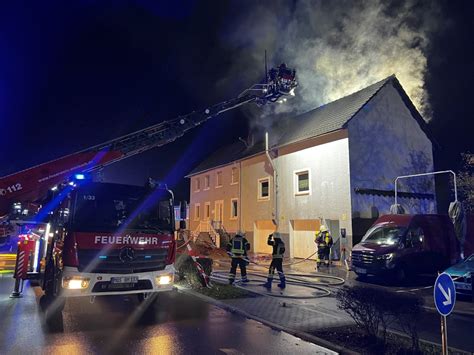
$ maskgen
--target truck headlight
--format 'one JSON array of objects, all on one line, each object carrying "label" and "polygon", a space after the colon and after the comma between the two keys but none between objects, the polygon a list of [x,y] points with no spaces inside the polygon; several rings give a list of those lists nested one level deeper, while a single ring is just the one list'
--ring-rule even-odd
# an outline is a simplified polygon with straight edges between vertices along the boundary
[{"label": "truck headlight", "polygon": [[157,277],[156,278],[156,283],[160,285],[168,285],[172,283],[173,281],[173,276],[171,275],[162,275]]},{"label": "truck headlight", "polygon": [[78,276],[74,276],[72,277],[64,277],[62,281],[62,287],[68,289],[83,289],[88,288],[90,280],[89,278],[86,278]]}]

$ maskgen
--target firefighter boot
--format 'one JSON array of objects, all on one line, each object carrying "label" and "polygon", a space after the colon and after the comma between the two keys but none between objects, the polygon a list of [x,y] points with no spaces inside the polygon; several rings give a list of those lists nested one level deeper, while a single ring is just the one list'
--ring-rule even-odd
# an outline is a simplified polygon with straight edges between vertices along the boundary
[{"label": "firefighter boot", "polygon": [[277,286],[281,289],[285,289],[286,287],[286,280],[284,276],[280,278],[280,282]]},{"label": "firefighter boot", "polygon": [[268,289],[271,289],[272,285],[272,280],[271,278],[267,278],[267,282],[262,285],[264,287]]}]

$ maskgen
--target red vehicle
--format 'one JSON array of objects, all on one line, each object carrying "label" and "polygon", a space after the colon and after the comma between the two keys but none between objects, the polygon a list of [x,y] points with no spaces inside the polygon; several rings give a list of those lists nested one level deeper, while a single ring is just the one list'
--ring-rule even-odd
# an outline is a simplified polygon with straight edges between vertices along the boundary
[{"label": "red vehicle", "polygon": [[[175,228],[172,192],[161,186],[156,188],[92,182],[84,182],[75,186],[67,185],[52,192],[49,201],[38,215],[49,216],[49,222],[46,235],[52,236],[47,251],[47,261],[41,283],[46,294],[42,300],[43,304],[51,304],[55,299],[62,309],[66,297],[126,294],[137,294],[141,301],[153,293],[172,290],[175,271],[173,264],[176,256]],[[59,205],[50,211],[48,207],[52,204]]]},{"label": "red vehicle", "polygon": [[409,275],[420,273],[432,273],[443,270],[458,260],[460,251],[451,220],[447,215],[423,215],[386,215],[379,218],[367,232],[360,243],[354,246],[352,250],[352,268],[361,279],[368,275],[387,275],[393,277],[400,282]]}]

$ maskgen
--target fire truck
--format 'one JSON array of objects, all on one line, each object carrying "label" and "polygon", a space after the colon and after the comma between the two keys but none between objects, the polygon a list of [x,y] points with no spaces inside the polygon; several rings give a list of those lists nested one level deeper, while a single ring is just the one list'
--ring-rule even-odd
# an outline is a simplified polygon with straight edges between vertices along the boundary
[{"label": "fire truck", "polygon": [[56,311],[61,311],[66,297],[126,294],[137,294],[141,301],[158,292],[171,290],[173,286],[176,249],[173,193],[164,185],[150,179],[144,186],[132,186],[92,181],[92,173],[110,164],[174,141],[189,130],[220,114],[248,103],[255,103],[260,106],[269,103],[287,101],[283,96],[292,95],[297,84],[295,71],[282,65],[267,72],[267,78],[243,92],[237,97],[189,114],[146,128],[64,157],[0,178],[0,212],[11,224],[20,226],[24,237],[19,243],[34,242],[29,260],[35,267],[32,277],[38,278],[44,293],[40,303],[47,308],[54,304]]}]

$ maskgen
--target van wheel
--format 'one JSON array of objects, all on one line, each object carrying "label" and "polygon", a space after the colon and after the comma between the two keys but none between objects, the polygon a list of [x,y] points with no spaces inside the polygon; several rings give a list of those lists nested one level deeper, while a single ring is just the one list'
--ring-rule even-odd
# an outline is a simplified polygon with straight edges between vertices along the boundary
[{"label": "van wheel", "polygon": [[396,282],[399,283],[403,283],[407,278],[406,270],[405,267],[401,266],[399,266],[395,268],[394,273],[394,277]]}]

